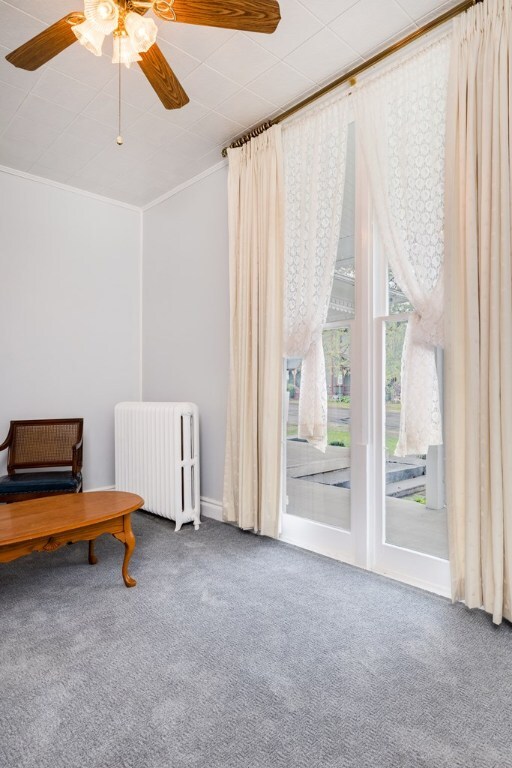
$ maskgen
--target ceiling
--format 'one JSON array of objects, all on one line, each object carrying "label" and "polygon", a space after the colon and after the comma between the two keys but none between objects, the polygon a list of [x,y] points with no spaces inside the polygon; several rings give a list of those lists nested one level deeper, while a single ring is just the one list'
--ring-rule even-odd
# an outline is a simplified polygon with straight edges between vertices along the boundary
[{"label": "ceiling", "polygon": [[191,102],[180,110],[166,111],[136,65],[122,71],[122,147],[117,146],[118,92],[117,67],[113,66],[108,55],[96,58],[77,43],[35,72],[20,71],[4,60],[6,54],[69,12],[83,9],[81,0],[0,0],[0,164],[141,207],[221,161],[220,149],[238,135],[347,70],[459,2],[454,0],[280,0],[282,20],[274,35],[246,33],[155,20],[159,28],[158,43],[189,96]]}]

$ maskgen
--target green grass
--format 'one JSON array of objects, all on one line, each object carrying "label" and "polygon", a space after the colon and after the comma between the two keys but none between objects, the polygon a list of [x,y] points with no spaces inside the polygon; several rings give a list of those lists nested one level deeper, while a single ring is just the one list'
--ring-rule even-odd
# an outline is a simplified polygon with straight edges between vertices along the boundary
[{"label": "green grass", "polygon": [[343,447],[350,447],[351,443],[351,436],[349,431],[342,427],[333,427],[329,426],[327,440],[328,444],[337,443],[343,443]]},{"label": "green grass", "polygon": [[[351,441],[350,432],[342,427],[333,426],[329,426],[327,440],[328,444],[335,442],[343,443],[345,447],[350,447]],[[287,424],[287,438],[297,437],[298,431],[297,425],[293,425]]]},{"label": "green grass", "polygon": [[413,494],[413,495],[405,497],[404,498],[408,500],[413,501],[417,503],[422,505],[426,505],[426,497],[420,494]]},{"label": "green grass", "polygon": [[331,409],[346,409],[344,410],[350,409],[351,405],[349,400],[349,402],[343,402],[332,400],[328,400],[328,408]]},{"label": "green grass", "polygon": [[[328,444],[339,443],[343,443],[345,447],[351,447],[351,436],[349,431],[343,427],[337,426],[329,426],[327,440]],[[398,441],[398,436],[390,435],[386,437],[386,451],[391,455],[393,455]],[[298,431],[297,425],[293,425],[287,424],[287,437],[290,438],[297,437]]]}]

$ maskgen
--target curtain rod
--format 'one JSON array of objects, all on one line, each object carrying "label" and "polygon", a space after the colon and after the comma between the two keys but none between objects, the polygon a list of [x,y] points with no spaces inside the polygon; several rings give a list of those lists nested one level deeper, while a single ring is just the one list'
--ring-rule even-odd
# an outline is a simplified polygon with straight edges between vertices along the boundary
[{"label": "curtain rod", "polygon": [[387,48],[321,88],[296,104],[292,106],[272,119],[268,119],[235,140],[227,147],[223,147],[222,156],[226,158],[228,148],[236,148],[241,146],[262,133],[272,126],[280,123],[308,106],[346,82],[354,84],[356,77],[366,70],[370,68],[446,22],[471,8],[483,0],[465,0],[429,22],[422,27]]}]

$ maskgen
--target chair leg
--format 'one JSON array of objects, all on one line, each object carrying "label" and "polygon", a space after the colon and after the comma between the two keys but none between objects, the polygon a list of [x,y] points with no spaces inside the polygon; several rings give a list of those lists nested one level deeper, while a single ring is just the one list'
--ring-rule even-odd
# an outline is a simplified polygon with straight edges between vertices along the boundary
[{"label": "chair leg", "polygon": [[94,539],[89,541],[88,554],[88,560],[89,564],[93,565],[97,564],[98,560],[94,552],[94,547],[95,543]]}]

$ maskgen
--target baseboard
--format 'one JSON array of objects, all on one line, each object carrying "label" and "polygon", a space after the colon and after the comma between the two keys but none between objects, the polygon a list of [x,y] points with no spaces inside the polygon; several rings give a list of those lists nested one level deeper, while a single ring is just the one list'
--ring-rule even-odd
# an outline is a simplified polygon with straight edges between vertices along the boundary
[{"label": "baseboard", "polygon": [[[223,523],[223,507],[221,502],[207,497],[201,496],[201,516],[215,520]],[[89,492],[115,490],[115,485],[92,488],[85,489]]]},{"label": "baseboard", "polygon": [[222,503],[216,500],[201,496],[201,516],[216,520],[223,523],[223,508]]},{"label": "baseboard", "polygon": [[446,598],[451,599],[451,589],[445,585],[420,579],[415,578],[407,573],[393,571],[385,568],[377,570],[369,571],[398,582],[433,593]]}]

